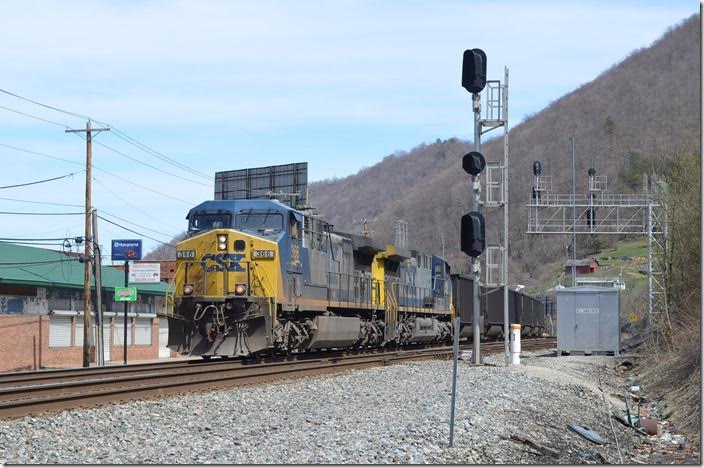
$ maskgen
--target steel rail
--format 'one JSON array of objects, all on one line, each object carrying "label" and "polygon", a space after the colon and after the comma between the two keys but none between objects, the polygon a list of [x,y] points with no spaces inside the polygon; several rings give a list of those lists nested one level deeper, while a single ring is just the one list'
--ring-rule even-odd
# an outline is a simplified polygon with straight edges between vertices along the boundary
[{"label": "steel rail", "polygon": [[[14,418],[48,412],[149,398],[265,382],[276,380],[336,372],[343,370],[373,367],[411,360],[429,359],[447,357],[453,352],[451,346],[412,350],[388,351],[350,355],[317,356],[308,359],[282,360],[278,362],[263,362],[227,361],[219,362],[199,361],[198,365],[184,366],[172,366],[160,369],[156,366],[147,366],[140,372],[132,368],[132,374],[126,373],[109,376],[100,376],[96,378],[96,374],[86,372],[83,379],[50,382],[46,381],[23,385],[13,382],[8,385],[0,384],[0,419]],[[523,341],[523,350],[548,348],[555,345],[555,339],[541,338]],[[487,343],[483,346],[485,353],[494,353],[503,351],[503,343]],[[193,361],[184,361],[177,364],[189,363]],[[114,370],[125,368],[117,366]]]}]

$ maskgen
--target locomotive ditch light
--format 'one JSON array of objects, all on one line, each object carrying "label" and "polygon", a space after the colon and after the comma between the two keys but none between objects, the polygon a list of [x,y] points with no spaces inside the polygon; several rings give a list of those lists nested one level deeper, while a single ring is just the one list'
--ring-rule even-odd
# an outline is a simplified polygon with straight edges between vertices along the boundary
[{"label": "locomotive ditch light", "polygon": [[463,56],[462,79],[462,86],[468,91],[473,94],[481,92],[484,88],[486,84],[486,78],[487,62],[486,55],[483,50],[477,48],[465,50]]},{"label": "locomotive ditch light", "polygon": [[235,294],[240,296],[245,294],[246,292],[246,286],[243,284],[237,284],[235,288]]},{"label": "locomotive ditch light", "polygon": [[477,257],[482,254],[485,248],[485,223],[483,215],[475,210],[464,215],[461,219],[461,250],[470,257]]},{"label": "locomotive ditch light", "polygon": [[193,285],[189,284],[184,284],[183,289],[183,294],[187,296],[190,295],[192,295],[194,291]]},{"label": "locomotive ditch light", "polygon": [[484,170],[486,163],[484,156],[481,153],[474,151],[468,153],[463,156],[462,165],[463,169],[470,175],[475,176],[479,174]]}]

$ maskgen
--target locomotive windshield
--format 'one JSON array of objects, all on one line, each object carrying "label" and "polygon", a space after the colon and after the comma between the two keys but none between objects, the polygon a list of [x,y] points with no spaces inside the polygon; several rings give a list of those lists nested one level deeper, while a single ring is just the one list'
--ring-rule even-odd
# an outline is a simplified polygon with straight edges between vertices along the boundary
[{"label": "locomotive windshield", "polygon": [[272,210],[245,210],[237,213],[236,220],[236,228],[240,230],[253,231],[264,233],[279,233],[283,228],[283,216],[279,212]]},{"label": "locomotive windshield", "polygon": [[230,228],[232,225],[232,215],[229,213],[219,213],[215,214],[197,214],[190,218],[189,225],[189,234],[192,235],[200,231],[223,228]]}]

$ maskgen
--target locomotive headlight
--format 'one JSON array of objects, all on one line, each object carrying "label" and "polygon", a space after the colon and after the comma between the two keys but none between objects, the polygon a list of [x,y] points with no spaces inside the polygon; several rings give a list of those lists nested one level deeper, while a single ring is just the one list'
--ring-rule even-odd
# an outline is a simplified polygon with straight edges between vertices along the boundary
[{"label": "locomotive headlight", "polygon": [[190,284],[185,284],[183,287],[183,294],[185,295],[189,295],[193,294],[194,290],[193,286]]},{"label": "locomotive headlight", "polygon": [[218,250],[222,251],[227,250],[227,235],[225,234],[219,234],[218,236],[217,234]]},{"label": "locomotive headlight", "polygon": [[238,295],[244,295],[246,292],[246,286],[243,284],[237,284],[235,288],[235,294]]}]

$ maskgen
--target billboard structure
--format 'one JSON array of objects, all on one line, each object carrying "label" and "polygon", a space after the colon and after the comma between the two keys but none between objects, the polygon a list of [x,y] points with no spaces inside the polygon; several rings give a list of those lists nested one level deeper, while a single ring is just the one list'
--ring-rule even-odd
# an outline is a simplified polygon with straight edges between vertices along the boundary
[{"label": "billboard structure", "polygon": [[214,200],[255,199],[276,199],[294,208],[305,207],[308,203],[307,170],[307,162],[281,165],[217,172],[215,175]]}]

